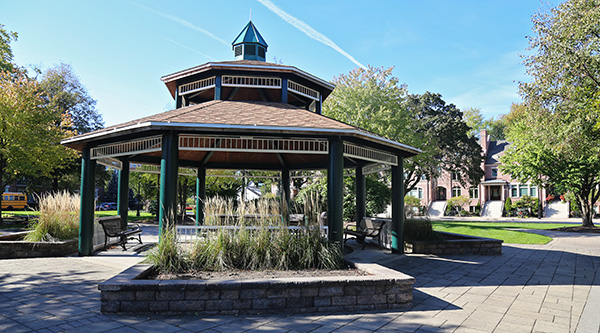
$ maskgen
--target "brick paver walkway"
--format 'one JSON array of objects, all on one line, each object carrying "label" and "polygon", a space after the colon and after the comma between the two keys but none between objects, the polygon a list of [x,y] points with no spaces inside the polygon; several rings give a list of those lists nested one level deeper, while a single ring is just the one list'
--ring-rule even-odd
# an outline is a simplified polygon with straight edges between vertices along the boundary
[{"label": "brick paver walkway", "polygon": [[416,255],[398,256],[374,249],[356,250],[350,257],[365,262],[377,262],[390,268],[399,270],[416,278],[413,306],[411,310],[357,313],[245,316],[220,316],[216,317],[148,315],[144,316],[101,315],[97,284],[143,259],[130,252],[114,251],[91,257],[83,257],[0,260],[0,331],[7,332],[83,332],[87,333],[108,331],[129,332],[164,332],[194,331],[217,332],[257,331],[290,332],[414,332],[576,332],[600,332],[600,236],[559,234],[555,240],[544,246],[516,245],[504,245],[502,256],[439,256]]}]

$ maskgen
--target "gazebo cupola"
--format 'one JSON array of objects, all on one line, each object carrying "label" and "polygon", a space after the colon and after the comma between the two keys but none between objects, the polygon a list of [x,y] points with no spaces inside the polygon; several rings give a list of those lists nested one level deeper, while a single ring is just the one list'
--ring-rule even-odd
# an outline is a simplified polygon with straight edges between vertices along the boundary
[{"label": "gazebo cupola", "polygon": [[251,21],[250,21],[232,43],[232,47],[236,60],[249,60],[266,61],[266,53],[268,46],[264,39]]}]

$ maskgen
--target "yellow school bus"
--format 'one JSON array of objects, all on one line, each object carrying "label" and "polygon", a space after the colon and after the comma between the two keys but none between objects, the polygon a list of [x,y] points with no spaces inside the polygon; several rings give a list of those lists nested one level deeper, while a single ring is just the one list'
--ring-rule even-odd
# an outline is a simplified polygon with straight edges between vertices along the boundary
[{"label": "yellow school bus", "polygon": [[3,210],[24,209],[27,205],[27,198],[26,194],[18,192],[6,192],[2,194],[2,202],[1,206]]}]

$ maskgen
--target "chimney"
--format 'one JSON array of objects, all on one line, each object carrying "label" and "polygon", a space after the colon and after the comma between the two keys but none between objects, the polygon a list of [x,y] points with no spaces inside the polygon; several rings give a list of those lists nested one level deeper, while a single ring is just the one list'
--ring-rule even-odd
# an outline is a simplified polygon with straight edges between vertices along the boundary
[{"label": "chimney", "polygon": [[482,129],[480,132],[480,144],[482,148],[484,155],[487,155],[487,152],[489,144],[489,138],[488,133],[486,129]]}]

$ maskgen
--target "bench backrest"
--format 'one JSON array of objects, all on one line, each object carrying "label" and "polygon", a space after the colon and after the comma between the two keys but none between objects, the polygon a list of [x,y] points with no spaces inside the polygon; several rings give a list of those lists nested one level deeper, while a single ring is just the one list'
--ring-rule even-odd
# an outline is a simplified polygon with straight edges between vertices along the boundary
[{"label": "bench backrest", "polygon": [[380,232],[383,227],[386,223],[386,221],[381,219],[375,218],[365,217],[361,220],[360,225],[363,231],[364,231],[368,234],[373,236],[377,236]]},{"label": "bench backrest", "polygon": [[121,220],[120,216],[116,215],[118,216],[113,216],[100,218],[98,219],[98,223],[103,227],[105,234],[109,236],[110,237],[114,237],[120,233],[122,231],[121,226]]}]

